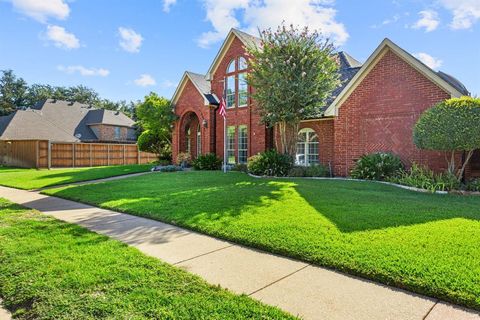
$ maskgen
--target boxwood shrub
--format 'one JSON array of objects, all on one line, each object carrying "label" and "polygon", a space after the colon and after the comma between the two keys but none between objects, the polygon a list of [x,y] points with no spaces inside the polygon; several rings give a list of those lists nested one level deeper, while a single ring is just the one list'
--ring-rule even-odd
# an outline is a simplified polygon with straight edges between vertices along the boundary
[{"label": "boxwood shrub", "polygon": [[275,150],[269,150],[264,152],[263,152],[249,158],[247,165],[248,172],[255,175],[264,176],[287,176],[293,166],[293,158],[289,155],[280,153]]}]

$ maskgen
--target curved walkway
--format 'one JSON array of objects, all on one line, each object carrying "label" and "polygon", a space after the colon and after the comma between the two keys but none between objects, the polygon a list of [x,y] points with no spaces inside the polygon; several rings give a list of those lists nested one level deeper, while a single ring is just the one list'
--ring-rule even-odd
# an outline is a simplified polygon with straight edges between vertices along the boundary
[{"label": "curved walkway", "polygon": [[251,249],[164,223],[95,207],[34,192],[0,187],[0,197],[40,211],[62,220],[80,225],[90,230],[114,238],[137,248],[146,254],[155,257],[199,275],[212,284],[217,284],[234,292],[247,294],[268,304],[274,305],[305,319],[396,319],[459,320],[480,319],[480,313],[443,302],[439,300],[415,294],[298,261]]}]

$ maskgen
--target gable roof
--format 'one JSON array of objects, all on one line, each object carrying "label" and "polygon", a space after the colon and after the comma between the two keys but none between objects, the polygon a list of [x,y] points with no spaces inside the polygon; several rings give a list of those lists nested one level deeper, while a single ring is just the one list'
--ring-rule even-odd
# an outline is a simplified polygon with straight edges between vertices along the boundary
[{"label": "gable roof", "polygon": [[186,85],[186,84],[189,79],[200,94],[201,94],[204,100],[204,105],[218,105],[219,101],[215,94],[211,93],[211,86],[210,81],[208,81],[204,75],[187,71],[186,71],[182,77],[177,87],[171,100],[172,104],[176,103]]},{"label": "gable roof", "polygon": [[71,142],[97,140],[97,137],[90,127],[91,124],[100,124],[129,127],[133,127],[134,121],[121,112],[106,110],[96,109],[88,105],[72,102],[48,99],[26,110],[19,110],[8,116],[0,117],[0,139],[21,140],[32,139],[36,139]]},{"label": "gable roof", "polygon": [[219,50],[210,67],[206,75],[206,79],[210,79],[212,75],[216,70],[220,61],[221,61],[234,39],[237,38],[247,47],[252,46],[261,46],[261,39],[252,35],[246,33],[236,29],[232,28],[227,35],[227,36]]},{"label": "gable roof", "polygon": [[444,73],[436,72],[404,50],[387,38],[385,38],[354,76],[351,80],[332,102],[325,112],[325,116],[334,116],[338,114],[338,109],[341,105],[350,95],[388,50],[392,51],[423,75],[436,84],[442,89],[449,93],[454,97],[459,97],[468,93],[464,86],[456,79]]}]

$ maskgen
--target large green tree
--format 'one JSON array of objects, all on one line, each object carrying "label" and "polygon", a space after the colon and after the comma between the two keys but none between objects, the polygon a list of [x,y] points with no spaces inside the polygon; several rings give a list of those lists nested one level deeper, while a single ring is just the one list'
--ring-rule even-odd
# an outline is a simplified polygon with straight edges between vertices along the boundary
[{"label": "large green tree", "polygon": [[[424,112],[419,119],[414,128],[413,137],[415,145],[421,149],[436,150],[447,152],[448,172],[456,175],[459,180],[463,177],[464,171],[472,156],[474,150],[480,149],[480,98],[463,97],[461,98],[454,98],[441,102]],[[464,155],[463,163],[459,165],[456,162],[456,154],[463,151]]]},{"label": "large green tree", "polygon": [[16,77],[12,70],[1,70],[2,75],[0,79],[0,116],[6,115],[14,111],[19,108],[24,106],[27,101],[27,93],[28,87],[26,82],[24,79]]},{"label": "large green tree", "polygon": [[144,101],[136,105],[135,113],[137,120],[137,124],[143,131],[138,140],[138,145],[141,150],[156,153],[162,159],[171,158],[172,128],[173,122],[176,118],[169,100],[159,96],[153,92],[144,98]]},{"label": "large green tree", "polygon": [[281,152],[294,155],[299,123],[303,119],[318,115],[321,107],[325,106],[327,99],[339,83],[338,68],[338,63],[335,58],[333,44],[316,31],[310,32],[308,28],[300,29],[293,26],[282,25],[275,31],[268,29],[260,32],[261,46],[251,46],[247,48],[250,59],[248,82],[254,87],[253,97],[257,103],[263,122],[269,126],[278,128],[280,136],[280,145],[276,147]]}]

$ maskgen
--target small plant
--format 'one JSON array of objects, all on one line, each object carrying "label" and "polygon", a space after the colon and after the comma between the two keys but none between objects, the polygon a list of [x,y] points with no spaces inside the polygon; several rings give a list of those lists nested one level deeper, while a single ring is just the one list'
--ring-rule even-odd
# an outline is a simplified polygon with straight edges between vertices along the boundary
[{"label": "small plant", "polygon": [[432,192],[439,191],[444,191],[455,190],[460,188],[460,184],[458,180],[455,175],[448,172],[437,174],[436,175],[433,171],[426,167],[420,166],[414,163],[409,171],[403,171],[399,173],[397,177],[392,177],[388,181],[400,184],[428,190]]},{"label": "small plant", "polygon": [[320,164],[314,164],[310,166],[295,166],[289,171],[288,176],[293,177],[325,177],[329,176],[330,173],[328,168]]},{"label": "small plant", "polygon": [[247,167],[249,172],[255,175],[266,176],[286,176],[293,166],[293,159],[290,155],[286,154],[282,154],[274,150],[269,150],[250,157],[248,160]]},{"label": "small plant", "polygon": [[371,154],[362,156],[356,163],[355,167],[351,172],[352,178],[360,179],[375,180],[386,180],[398,174],[404,167],[399,157],[391,153],[373,153]]},{"label": "small plant", "polygon": [[184,152],[182,152],[178,154],[176,159],[176,163],[183,167],[187,167],[190,163],[191,159],[191,157],[190,153]]},{"label": "small plant", "polygon": [[234,171],[244,172],[248,172],[247,164],[241,163],[237,164],[235,164],[232,168],[231,170]]},{"label": "small plant", "polygon": [[213,153],[209,153],[207,154],[198,156],[197,158],[192,161],[192,165],[195,170],[218,170],[220,169],[222,164],[222,160],[216,156],[217,155]]},{"label": "small plant", "polygon": [[480,192],[480,178],[476,178],[476,179],[471,180],[466,183],[466,190],[469,191],[473,191]]}]

